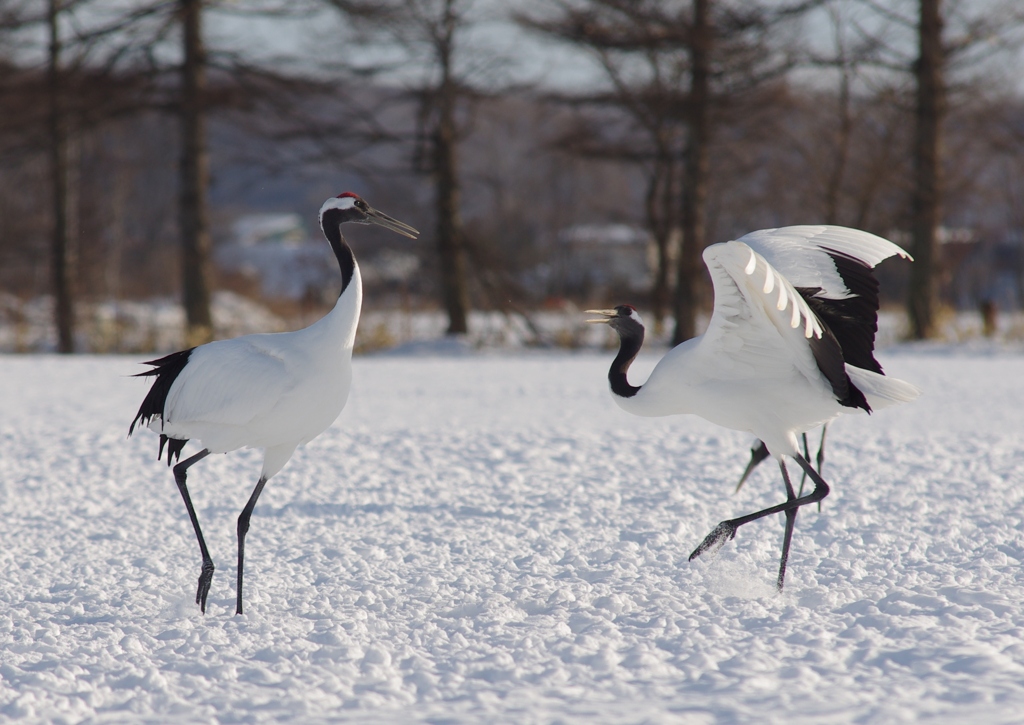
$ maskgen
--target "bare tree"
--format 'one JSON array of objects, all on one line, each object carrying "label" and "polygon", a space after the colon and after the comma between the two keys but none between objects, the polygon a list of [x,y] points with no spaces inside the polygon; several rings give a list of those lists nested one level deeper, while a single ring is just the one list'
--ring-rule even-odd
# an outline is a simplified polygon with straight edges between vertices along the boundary
[{"label": "bare tree", "polygon": [[[884,72],[909,74],[913,82],[912,120],[913,138],[908,154],[911,160],[910,195],[908,212],[912,253],[916,261],[910,272],[907,306],[911,338],[922,339],[936,335],[939,300],[939,279],[943,266],[939,241],[941,226],[946,222],[945,197],[950,174],[958,172],[950,168],[944,139],[950,106],[949,97],[954,94],[960,104],[970,97],[969,87],[980,79],[967,83],[972,74],[1013,45],[1024,21],[1024,13],[1017,2],[999,0],[983,5],[955,4],[949,9],[939,0],[915,0],[912,11],[907,5],[880,3],[875,0],[857,0],[857,4],[874,13],[882,30],[868,32],[862,24],[858,31],[875,46],[874,64]],[[911,34],[916,52],[911,59],[904,50]]]},{"label": "bare tree", "polygon": [[693,0],[688,47],[690,63],[690,82],[688,103],[684,111],[688,135],[682,205],[682,230],[684,242],[680,251],[674,307],[676,325],[673,334],[673,345],[696,336],[696,319],[700,301],[699,288],[703,280],[701,269],[701,254],[707,243],[706,232],[707,200],[710,170],[711,112],[710,66],[716,35],[710,12],[710,0]]},{"label": "bare tree", "polygon": [[441,268],[441,282],[443,301],[449,317],[448,334],[465,334],[468,330],[469,297],[467,279],[465,240],[459,206],[458,135],[456,113],[459,91],[454,68],[456,33],[464,19],[464,9],[459,7],[458,0],[441,0],[440,7],[430,9],[437,14],[421,15],[420,24],[432,44],[439,71],[437,86],[422,93],[421,118],[435,117],[429,133],[432,156],[431,170],[436,188],[437,246]]},{"label": "bare tree", "polygon": [[[131,7],[121,16],[97,20],[86,12],[92,8],[86,0],[48,0],[46,15],[39,19],[47,30],[49,40],[45,81],[45,146],[49,163],[52,208],[51,271],[59,352],[73,352],[77,259],[74,235],[78,210],[74,155],[81,130],[127,113],[135,113],[156,103],[165,84],[160,69],[151,65],[175,15],[166,13],[165,4],[158,2]],[[177,105],[182,123],[182,150],[180,168],[180,228],[182,233],[184,293],[189,343],[196,344],[211,339],[209,275],[209,239],[206,207],[207,168],[203,122],[204,58],[200,21],[203,0],[178,0],[178,21],[182,28],[183,61],[180,65],[180,95]],[[28,144],[36,143],[31,125],[35,113],[29,100],[28,112],[17,130]],[[140,26],[156,17],[155,32],[140,43]],[[23,74],[22,93],[32,94],[32,74]],[[62,38],[62,27],[74,28],[74,37]],[[75,56],[67,59],[69,45]]]},{"label": "bare tree", "polygon": [[[617,102],[649,135],[648,154],[654,159],[647,199],[669,192],[676,210],[661,217],[681,221],[682,242],[678,257],[673,308],[676,323],[672,338],[676,343],[695,335],[703,284],[702,251],[707,242],[707,209],[711,170],[711,151],[716,125],[722,123],[726,109],[746,93],[784,70],[789,63],[772,49],[769,37],[776,21],[796,12],[792,7],[771,14],[755,4],[705,0],[666,2],[629,2],[625,0],[559,0],[555,19],[526,19],[527,24],[596,52],[615,89]],[[684,151],[680,162],[675,141],[665,142],[670,137],[681,138]],[[667,248],[666,234],[655,234],[663,250]],[[674,182],[675,168],[682,168],[681,183]],[[663,268],[657,277],[663,285],[668,276]]]},{"label": "bare tree", "polygon": [[942,127],[946,112],[946,87],[945,72],[947,57],[943,39],[943,20],[941,0],[920,0],[918,35],[919,54],[914,69],[916,88],[914,159],[914,182],[912,200],[912,253],[915,259],[911,272],[908,305],[911,337],[918,339],[933,337],[936,332],[936,314],[938,307],[937,278],[939,230],[942,220],[943,171],[942,166]]},{"label": "bare tree", "polygon": [[858,59],[856,51],[851,54],[847,47],[848,43],[843,33],[843,21],[837,8],[829,5],[828,10],[833,25],[835,40],[835,52],[834,57],[817,61],[821,64],[835,68],[839,74],[838,92],[836,100],[838,121],[834,135],[834,151],[824,190],[825,215],[823,220],[828,224],[839,224],[841,192],[846,176],[852,144],[854,125],[852,87]]},{"label": "bare tree", "polygon": [[447,334],[465,334],[468,330],[469,296],[467,243],[460,211],[459,148],[464,132],[460,126],[460,111],[465,109],[464,101],[475,95],[462,49],[464,35],[473,23],[474,0],[389,0],[382,2],[363,0],[326,0],[358,25],[370,37],[365,42],[397,46],[406,54],[405,75],[415,77],[409,84],[410,94],[417,102],[417,125],[413,156],[413,168],[430,176],[434,189],[435,237],[442,302],[449,319]]},{"label": "bare tree", "polygon": [[[177,0],[176,14],[181,36],[181,61],[178,70],[178,96],[173,103],[179,115],[181,144],[179,167],[179,223],[181,239],[181,277],[182,300],[186,318],[186,345],[197,345],[210,341],[214,335],[211,309],[212,271],[209,200],[210,168],[207,127],[209,114],[216,109],[238,108],[243,112],[275,114],[283,109],[269,100],[276,95],[290,96],[285,89],[310,92],[324,85],[259,66],[236,53],[220,52],[216,61],[211,61],[203,36],[204,9],[211,4],[208,0]],[[240,9],[241,13],[251,16],[283,17],[308,11],[309,7],[302,4],[268,0]],[[217,88],[211,88],[207,77],[212,69],[217,73]]]},{"label": "bare tree", "polygon": [[[209,167],[207,116],[224,108],[252,108],[283,85],[283,73],[257,67],[238,53],[208,54],[203,37],[203,16],[212,4],[199,0],[151,0],[127,5],[115,13],[86,0],[48,0],[42,13],[13,12],[10,3],[0,6],[0,30],[9,30],[5,36],[32,48],[36,27],[49,30],[48,62],[45,74],[36,72],[29,64],[0,79],[0,101],[23,103],[24,113],[0,114],[0,130],[20,148],[45,150],[52,170],[53,230],[51,249],[59,350],[70,350],[73,343],[73,294],[76,277],[73,239],[77,190],[69,158],[76,147],[75,138],[124,118],[158,111],[179,121],[177,230],[179,234],[181,294],[187,322],[186,342],[192,346],[212,339],[211,298],[211,243],[208,205]],[[234,11],[250,15],[298,13],[302,8],[275,0],[266,0]],[[292,88],[303,85],[301,80],[290,79]],[[258,108],[264,116],[269,103]],[[95,218],[95,204],[88,209]]]},{"label": "bare tree", "polygon": [[15,33],[28,27],[41,26],[46,38],[45,71],[26,83],[25,74],[13,67],[6,68],[3,98],[14,107],[7,109],[3,130],[38,148],[45,148],[51,223],[49,231],[49,287],[54,300],[54,322],[57,333],[57,351],[71,354],[75,348],[76,246],[74,237],[76,216],[75,187],[71,177],[74,172],[73,110],[71,106],[69,73],[62,27],[66,14],[80,3],[75,0],[48,0],[43,7],[6,3],[0,7],[0,32]]},{"label": "bare tree", "polygon": [[49,36],[47,78],[49,170],[51,183],[53,223],[51,242],[51,269],[58,351],[65,354],[75,351],[75,301],[76,255],[73,232],[76,207],[74,201],[75,185],[68,180],[72,170],[70,130],[62,65],[63,44],[60,27],[63,0],[49,0],[46,20]]},{"label": "bare tree", "polygon": [[[185,345],[193,346],[210,341],[214,333],[211,309],[212,275],[209,199],[210,167],[207,126],[209,116],[215,109],[253,107],[264,95],[273,93],[275,84],[282,84],[283,74],[257,68],[235,54],[222,53],[213,64],[205,43],[203,29],[205,11],[212,5],[206,0],[176,0],[171,4],[160,2],[139,5],[95,34],[113,38],[117,47],[109,62],[123,62],[146,73],[148,81],[138,100],[139,108],[152,107],[173,111],[177,116],[180,130],[178,173],[178,230],[180,237],[180,255],[181,293],[186,322]],[[172,67],[177,82],[168,79],[167,66],[159,61],[158,50],[172,32],[175,28],[180,38],[180,61]],[[273,0],[249,6],[241,11],[254,15],[287,14]],[[208,78],[211,68],[218,73],[216,87],[212,88]],[[144,22],[149,24],[148,30],[139,32]]]},{"label": "bare tree", "polygon": [[206,53],[202,36],[203,0],[178,0],[182,38],[181,87],[180,93],[181,157],[179,168],[180,222],[182,260],[182,297],[186,320],[186,345],[193,346],[210,341],[214,335],[210,303],[211,297],[210,239],[208,203],[209,165],[206,135],[204,93],[206,89]]},{"label": "bare tree", "polygon": [[[658,41],[664,30],[661,19],[652,17],[643,4],[612,1],[583,5],[559,4],[559,14],[552,18],[518,17],[522,25],[587,49],[598,61],[612,87],[609,91],[562,93],[555,97],[560,101],[585,110],[576,124],[555,140],[556,147],[587,158],[607,159],[639,166],[645,175],[644,221],[654,240],[658,256],[650,298],[656,328],[659,332],[669,306],[676,254],[672,247],[678,228],[680,212],[678,200],[681,180],[683,131],[678,114],[685,92],[682,86],[686,65],[677,46]],[[615,118],[624,114],[628,123]]]}]

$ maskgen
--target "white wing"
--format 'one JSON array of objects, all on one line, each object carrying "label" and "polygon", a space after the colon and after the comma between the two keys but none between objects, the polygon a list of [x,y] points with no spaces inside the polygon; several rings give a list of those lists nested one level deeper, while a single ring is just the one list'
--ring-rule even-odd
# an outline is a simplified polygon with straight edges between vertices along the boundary
[{"label": "white wing", "polygon": [[[828,379],[820,372],[811,344],[827,344],[821,324],[793,285],[747,244],[738,240],[707,247],[702,254],[715,286],[714,310],[706,334],[675,347],[661,360],[634,398],[618,401],[621,407],[642,415],[665,415],[689,411],[731,429],[750,431],[766,442],[770,450],[781,452],[797,451],[792,431],[804,430],[831,419],[841,410]],[[842,369],[842,357],[833,339],[838,369]]]},{"label": "white wing", "polygon": [[822,289],[818,296],[830,299],[844,299],[854,294],[840,275],[832,255],[837,254],[857,261],[869,268],[894,255],[910,259],[910,255],[893,243],[867,232],[843,227],[822,225],[816,226],[804,225],[761,230],[750,233],[738,239],[760,255],[795,287]]},{"label": "white wing", "polygon": [[698,354],[705,355],[712,377],[749,377],[764,380],[789,378],[795,370],[816,386],[820,386],[821,376],[808,342],[811,338],[820,339],[824,333],[821,324],[794,286],[761,255],[743,241],[733,241],[707,247],[702,255],[712,277],[715,295],[713,314],[707,331],[700,341]]},{"label": "white wing", "polygon": [[[702,254],[714,285],[714,309],[705,335],[673,348],[655,368],[647,382],[633,398],[616,399],[622,408],[641,415],[665,415],[690,411],[726,427],[753,432],[777,453],[797,452],[795,433],[828,421],[846,407],[867,407],[860,390],[852,388],[842,347],[831,327],[827,328],[814,309],[830,314],[830,305],[862,316],[856,323],[864,329],[843,328],[842,333],[865,349],[862,356],[870,357],[873,341],[877,284],[870,274],[870,267],[892,254],[906,255],[898,247],[871,234],[835,227],[789,227],[756,232],[737,240],[707,247]],[[898,403],[915,392],[883,386],[884,377],[871,373],[869,393]],[[808,303],[797,287],[818,290]]]},{"label": "white wing", "polygon": [[164,409],[164,426],[171,430],[176,430],[193,423],[202,423],[241,427],[246,425],[258,416],[271,410],[296,383],[290,363],[274,353],[273,347],[261,344],[264,335],[252,335],[230,340],[219,341],[198,347],[192,353],[187,364],[169,389]]}]

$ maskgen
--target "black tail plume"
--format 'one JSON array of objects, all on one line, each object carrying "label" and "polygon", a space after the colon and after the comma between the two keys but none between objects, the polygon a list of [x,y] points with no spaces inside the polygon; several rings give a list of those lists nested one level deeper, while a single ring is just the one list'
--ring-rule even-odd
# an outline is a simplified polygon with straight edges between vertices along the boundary
[{"label": "black tail plume", "polygon": [[[133,377],[155,376],[155,380],[130,426],[128,435],[131,436],[137,424],[147,425],[154,416],[163,418],[166,399],[172,384],[187,364],[194,347],[143,363],[154,368],[138,374]],[[158,459],[163,457],[164,447],[167,446],[167,462],[170,467],[173,457],[180,459],[180,454],[187,440],[177,439],[161,434]]]}]

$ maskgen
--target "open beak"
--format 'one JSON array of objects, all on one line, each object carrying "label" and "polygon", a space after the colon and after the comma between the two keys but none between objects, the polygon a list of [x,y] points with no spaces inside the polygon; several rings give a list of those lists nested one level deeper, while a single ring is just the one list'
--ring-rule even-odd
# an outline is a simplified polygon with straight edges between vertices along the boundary
[{"label": "open beak", "polygon": [[419,233],[416,229],[385,214],[372,208],[368,208],[366,222],[381,226],[402,235],[413,239],[417,238]]},{"label": "open beak", "polygon": [[592,323],[602,323],[606,324],[619,315],[616,310],[611,309],[613,310],[587,310],[586,313],[589,314],[601,315],[602,317],[598,319],[589,319],[585,322]]}]

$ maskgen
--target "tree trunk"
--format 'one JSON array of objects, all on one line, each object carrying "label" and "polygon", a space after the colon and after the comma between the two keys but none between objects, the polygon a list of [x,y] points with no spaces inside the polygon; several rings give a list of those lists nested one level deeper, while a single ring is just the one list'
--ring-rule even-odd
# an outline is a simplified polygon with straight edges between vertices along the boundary
[{"label": "tree trunk", "polygon": [[468,333],[468,318],[469,302],[466,253],[459,209],[459,189],[457,163],[457,132],[455,114],[457,95],[451,64],[456,19],[452,10],[452,1],[448,0],[445,8],[444,29],[437,39],[438,60],[441,72],[440,84],[436,96],[438,120],[434,135],[434,161],[433,168],[436,190],[437,240],[441,277],[442,300],[449,318],[448,335]]},{"label": "tree trunk", "polygon": [[205,51],[202,38],[202,0],[180,0],[180,7],[183,42],[183,60],[181,72],[181,122],[182,144],[180,166],[180,201],[179,214],[182,250],[182,294],[186,320],[186,346],[192,346],[211,341],[213,333],[210,305],[210,250],[211,246],[207,202],[209,175],[206,143],[203,93],[205,89]]},{"label": "tree trunk", "polygon": [[912,207],[912,254],[915,260],[911,268],[908,305],[911,337],[915,339],[935,337],[938,300],[937,282],[939,262],[938,232],[941,223],[943,178],[941,128],[946,108],[944,73],[945,54],[942,42],[943,21],[940,0],[920,0],[920,15],[919,34],[920,54],[915,68],[917,80],[916,129],[914,152],[914,189]]},{"label": "tree trunk", "polygon": [[713,31],[710,19],[710,0],[693,0],[693,13],[690,43],[691,81],[687,118],[688,136],[682,195],[682,241],[679,256],[674,308],[676,323],[672,344],[677,344],[695,336],[702,281],[701,255],[706,243],[706,208],[710,163],[709,155],[710,115],[710,59]]},{"label": "tree trunk", "polygon": [[825,223],[832,225],[838,224],[840,219],[840,205],[842,186],[846,172],[853,127],[850,88],[850,74],[844,58],[839,93],[839,125],[836,136],[836,144],[832,170],[826,182],[825,195]]},{"label": "tree trunk", "polygon": [[655,334],[661,334],[670,303],[672,272],[671,266],[675,259],[672,248],[676,226],[674,208],[677,202],[674,192],[675,164],[670,150],[664,146],[658,149],[653,169],[649,178],[645,202],[647,225],[653,236],[657,253],[655,273],[651,294],[651,302]]},{"label": "tree trunk", "polygon": [[48,8],[49,49],[48,70],[48,97],[49,104],[48,123],[52,208],[54,223],[51,244],[51,267],[58,352],[66,354],[73,353],[75,348],[75,286],[76,258],[72,237],[72,221],[74,213],[73,195],[69,177],[71,169],[69,132],[64,85],[60,68],[62,47],[59,26],[62,0],[50,0]]}]

